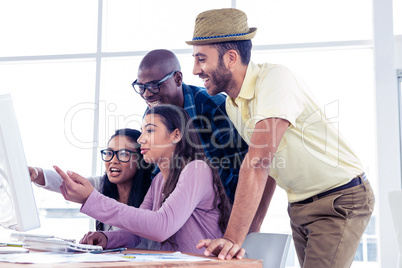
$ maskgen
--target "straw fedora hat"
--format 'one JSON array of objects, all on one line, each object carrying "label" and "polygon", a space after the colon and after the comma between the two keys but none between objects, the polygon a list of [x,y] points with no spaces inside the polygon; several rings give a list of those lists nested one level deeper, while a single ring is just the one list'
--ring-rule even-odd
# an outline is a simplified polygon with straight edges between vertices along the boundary
[{"label": "straw fedora hat", "polygon": [[257,28],[249,28],[247,22],[247,16],[243,11],[232,8],[226,8],[224,9],[219,9],[209,10],[201,13],[196,17],[194,32],[192,41],[186,41],[187,44],[192,45],[199,45],[223,42],[232,41],[250,40],[255,36]]}]

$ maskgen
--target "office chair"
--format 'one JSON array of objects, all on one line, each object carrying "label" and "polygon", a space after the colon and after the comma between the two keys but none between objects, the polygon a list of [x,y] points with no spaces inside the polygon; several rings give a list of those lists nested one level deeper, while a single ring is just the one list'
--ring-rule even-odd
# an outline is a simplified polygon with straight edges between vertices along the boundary
[{"label": "office chair", "polygon": [[396,267],[402,268],[402,206],[401,208],[402,200],[402,190],[397,190],[399,191],[392,191],[388,193],[389,204],[393,221],[399,252],[398,257],[398,266]]},{"label": "office chair", "polygon": [[285,267],[289,248],[292,236],[290,234],[268,233],[251,233],[247,235],[247,236],[242,246],[246,251],[245,258],[258,259],[263,259],[263,268],[281,268]]}]

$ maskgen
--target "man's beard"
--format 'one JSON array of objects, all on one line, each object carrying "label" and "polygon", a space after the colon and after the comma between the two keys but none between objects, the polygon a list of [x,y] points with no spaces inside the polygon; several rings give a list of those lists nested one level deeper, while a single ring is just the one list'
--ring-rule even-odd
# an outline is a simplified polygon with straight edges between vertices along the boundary
[{"label": "man's beard", "polygon": [[215,86],[215,91],[214,89],[211,95],[215,95],[219,93],[220,92],[226,92],[230,85],[233,79],[233,76],[229,69],[228,70],[224,64],[223,59],[219,59],[219,63],[218,66],[215,71],[211,74],[211,78],[213,83]]}]

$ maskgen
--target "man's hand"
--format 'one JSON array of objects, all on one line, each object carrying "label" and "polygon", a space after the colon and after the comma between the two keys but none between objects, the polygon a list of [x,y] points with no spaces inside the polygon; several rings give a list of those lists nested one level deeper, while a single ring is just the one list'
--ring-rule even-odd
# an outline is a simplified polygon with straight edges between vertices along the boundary
[{"label": "man's hand", "polygon": [[216,256],[218,256],[219,259],[224,260],[229,260],[236,256],[237,259],[241,259],[243,258],[245,253],[245,249],[241,248],[240,247],[240,246],[227,239],[223,238],[219,238],[219,239],[210,240],[212,239],[206,239],[200,240],[196,247],[198,250],[204,247],[207,249],[203,252],[205,256],[209,256],[212,254]]},{"label": "man's hand", "polygon": [[106,248],[108,240],[106,236],[103,232],[87,232],[89,233],[85,234],[83,238],[81,238],[80,243],[82,244],[86,244],[102,246],[103,249]]},{"label": "man's hand", "polygon": [[63,196],[66,200],[82,204],[84,204],[89,196],[92,192],[94,188],[89,181],[85,178],[76,173],[69,171],[65,174],[59,167],[55,166],[53,167],[63,180],[63,184],[59,187]]}]

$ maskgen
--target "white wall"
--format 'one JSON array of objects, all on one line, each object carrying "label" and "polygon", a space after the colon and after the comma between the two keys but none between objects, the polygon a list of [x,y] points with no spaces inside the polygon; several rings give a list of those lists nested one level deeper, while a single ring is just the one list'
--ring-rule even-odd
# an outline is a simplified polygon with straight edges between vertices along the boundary
[{"label": "white wall", "polygon": [[379,247],[381,267],[396,267],[398,254],[395,236],[393,229],[391,216],[388,204],[388,193],[394,189],[401,189],[401,184],[400,149],[399,106],[396,68],[395,57],[396,46],[394,40],[392,9],[392,0],[373,0],[373,32],[375,75],[375,91],[376,95],[375,102],[376,107],[377,145],[378,181],[378,194],[376,201],[379,213],[379,229],[380,239]]}]

